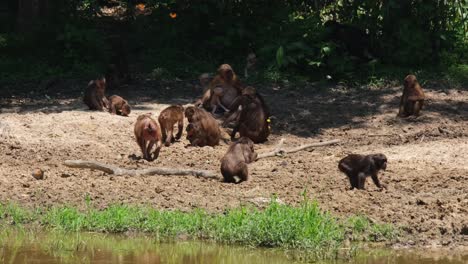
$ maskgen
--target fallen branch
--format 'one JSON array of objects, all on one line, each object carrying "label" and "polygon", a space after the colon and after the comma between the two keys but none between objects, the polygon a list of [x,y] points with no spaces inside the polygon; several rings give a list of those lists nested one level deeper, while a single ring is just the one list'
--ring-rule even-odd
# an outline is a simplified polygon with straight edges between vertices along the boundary
[{"label": "fallen branch", "polygon": [[215,179],[219,179],[218,175],[214,171],[200,170],[181,169],[165,168],[158,168],[136,169],[125,169],[112,165],[110,165],[94,161],[76,160],[66,160],[63,165],[74,168],[85,168],[99,170],[109,174],[120,176],[121,175],[135,176],[150,175],[191,175],[199,177],[210,178]]},{"label": "fallen branch", "polygon": [[282,155],[286,153],[292,153],[296,152],[313,147],[316,147],[330,145],[340,142],[338,139],[327,141],[315,143],[305,144],[298,147],[291,148],[287,149],[282,148],[281,144],[282,145],[284,141],[285,140],[281,139],[278,145],[273,151],[260,154],[257,156],[257,160],[259,159],[276,156]]}]

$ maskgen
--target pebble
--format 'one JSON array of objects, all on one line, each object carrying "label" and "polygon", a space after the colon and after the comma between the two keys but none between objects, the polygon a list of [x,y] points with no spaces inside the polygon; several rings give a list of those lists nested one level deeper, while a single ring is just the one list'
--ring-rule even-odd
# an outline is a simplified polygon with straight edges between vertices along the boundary
[{"label": "pebble", "polygon": [[44,178],[44,173],[41,169],[37,168],[38,169],[34,169],[33,173],[32,171],[32,176],[37,180],[43,180]]}]

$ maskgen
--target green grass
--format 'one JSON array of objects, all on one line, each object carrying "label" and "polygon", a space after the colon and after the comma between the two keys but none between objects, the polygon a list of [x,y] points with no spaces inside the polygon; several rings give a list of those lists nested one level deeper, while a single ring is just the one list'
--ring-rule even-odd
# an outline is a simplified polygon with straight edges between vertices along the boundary
[{"label": "green grass", "polygon": [[344,219],[339,219],[320,209],[317,203],[305,200],[299,207],[278,204],[273,200],[265,210],[245,207],[228,210],[224,213],[210,214],[202,210],[196,210],[189,212],[156,210],[152,208],[122,205],[114,205],[102,210],[97,210],[90,206],[86,210],[81,211],[73,207],[55,207],[32,210],[23,208],[14,204],[0,205],[0,226],[25,226],[33,224],[38,224],[43,228],[56,231],[77,232],[85,231],[119,233],[128,231],[149,233],[159,240],[176,240],[181,237],[206,240],[229,244],[237,244],[255,247],[275,247],[313,251],[322,258],[329,258],[337,255],[345,240],[358,241],[382,241],[395,239],[399,232],[391,225],[374,223],[364,216],[357,216]]}]

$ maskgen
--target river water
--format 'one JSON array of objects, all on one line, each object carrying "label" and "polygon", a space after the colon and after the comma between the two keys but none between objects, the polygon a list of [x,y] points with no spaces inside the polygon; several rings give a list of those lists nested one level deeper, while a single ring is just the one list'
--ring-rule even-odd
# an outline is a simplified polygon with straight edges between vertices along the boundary
[{"label": "river water", "polygon": [[[4,232],[0,238],[0,263],[18,264],[29,263],[47,264],[62,263],[137,263],[145,264],[174,263],[194,264],[199,263],[207,264],[218,263],[230,264],[239,263],[265,264],[302,263],[306,260],[310,260],[309,254],[302,252],[276,249],[252,248],[193,241],[170,243],[159,243],[156,239],[145,236],[125,236],[90,233],[55,233],[42,234],[26,231]],[[403,264],[424,264],[428,263],[455,264],[468,263],[468,252],[464,251],[402,250],[378,250],[353,253],[347,259],[319,262],[324,264],[335,263],[345,263],[380,264],[394,263]]]}]

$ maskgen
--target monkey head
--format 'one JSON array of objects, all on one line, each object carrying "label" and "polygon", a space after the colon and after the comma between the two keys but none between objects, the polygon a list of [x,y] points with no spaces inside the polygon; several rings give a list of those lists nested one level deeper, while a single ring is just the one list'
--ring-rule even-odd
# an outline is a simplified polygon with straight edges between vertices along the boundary
[{"label": "monkey head", "polygon": [[206,73],[204,73],[199,76],[199,81],[201,85],[201,86],[205,87],[206,86],[210,83],[211,78],[210,74]]},{"label": "monkey head", "polygon": [[195,107],[191,106],[190,106],[185,109],[184,114],[190,123],[190,120],[191,122],[193,116],[195,113]]},{"label": "monkey head", "polygon": [[387,157],[383,154],[375,154],[371,156],[375,164],[378,169],[386,170],[387,164]]},{"label": "monkey head", "polygon": [[126,103],[122,105],[121,114],[124,116],[128,116],[130,114],[131,110],[131,108],[129,104],[127,103]]},{"label": "monkey head", "polygon": [[246,59],[248,63],[254,64],[256,61],[256,57],[255,53],[252,52],[248,54],[247,59]]},{"label": "monkey head", "polygon": [[248,146],[253,152],[254,150],[254,143],[250,138],[246,137],[242,137],[237,140],[237,142],[240,144],[244,144]]},{"label": "monkey head", "polygon": [[409,75],[405,77],[404,82],[404,87],[411,88],[412,88],[418,83],[417,79],[415,75]]},{"label": "monkey head", "polygon": [[242,95],[246,95],[252,97],[254,97],[256,94],[256,90],[255,88],[251,86],[249,86],[245,87],[242,91]]},{"label": "monkey head", "polygon": [[197,135],[197,131],[201,130],[200,129],[200,126],[197,124],[193,123],[189,123],[186,128],[187,136],[185,137],[189,140],[193,138]]},{"label": "monkey head", "polygon": [[106,87],[106,78],[104,77],[100,77],[102,78],[97,79],[95,82],[97,89],[104,91]]},{"label": "monkey head", "polygon": [[218,69],[218,73],[224,80],[229,82],[233,80],[235,74],[232,68],[229,64],[222,64]]}]

